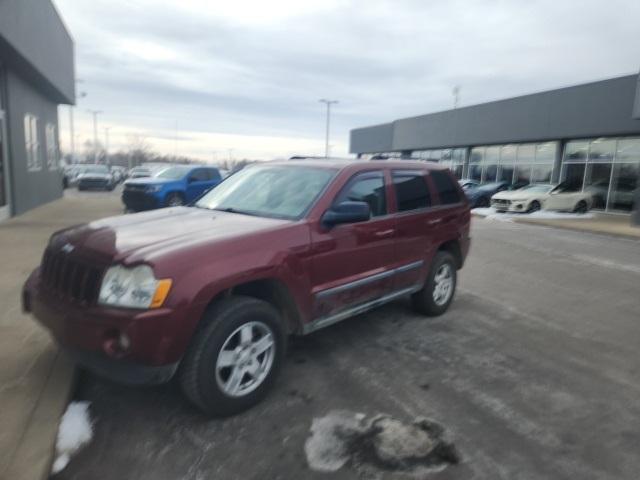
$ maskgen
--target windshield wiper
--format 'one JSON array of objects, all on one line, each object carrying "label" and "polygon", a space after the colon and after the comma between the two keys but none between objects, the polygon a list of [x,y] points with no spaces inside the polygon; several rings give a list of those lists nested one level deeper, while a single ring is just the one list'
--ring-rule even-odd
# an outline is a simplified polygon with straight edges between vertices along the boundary
[{"label": "windshield wiper", "polygon": [[258,216],[255,214],[250,212],[237,209],[236,209],[232,207],[225,207],[223,208],[213,208],[213,210],[221,211],[229,213],[233,213],[252,216]]}]

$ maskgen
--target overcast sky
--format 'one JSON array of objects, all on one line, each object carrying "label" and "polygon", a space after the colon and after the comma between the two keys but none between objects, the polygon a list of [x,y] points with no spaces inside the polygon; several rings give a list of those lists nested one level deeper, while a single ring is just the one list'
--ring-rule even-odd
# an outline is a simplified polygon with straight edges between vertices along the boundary
[{"label": "overcast sky", "polygon": [[[347,155],[349,129],[453,107],[452,86],[461,85],[461,106],[637,72],[640,67],[639,0],[575,1],[545,0],[361,0],[171,0],[54,0],[75,41],[78,89],[87,93],[75,108],[77,145],[93,136],[89,108],[105,111],[99,118],[100,136],[104,139],[103,127],[110,127],[110,149],[124,148],[132,134],[143,135],[157,152],[194,156],[209,161],[231,157],[267,159],[295,154],[323,154],[325,111],[318,98],[339,99],[332,116],[332,154]],[[69,145],[68,108],[60,107],[60,136],[63,150]]]}]

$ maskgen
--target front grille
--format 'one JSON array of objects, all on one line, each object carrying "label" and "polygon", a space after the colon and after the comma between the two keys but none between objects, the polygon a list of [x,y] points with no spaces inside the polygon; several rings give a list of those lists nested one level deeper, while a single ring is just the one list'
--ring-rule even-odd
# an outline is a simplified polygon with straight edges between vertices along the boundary
[{"label": "front grille", "polygon": [[507,206],[511,204],[511,201],[509,200],[497,199],[493,199],[492,202],[497,205]]},{"label": "front grille", "polygon": [[60,252],[54,253],[47,249],[44,254],[41,269],[42,282],[46,289],[55,294],[68,300],[85,304],[90,304],[96,302],[98,296],[102,274],[102,269],[87,264],[69,257],[68,253]]},{"label": "front grille", "polygon": [[79,180],[81,181],[78,182],[84,186],[90,186],[88,187],[94,186],[99,187],[104,186],[108,184],[108,181],[105,179],[87,178]]},{"label": "front grille", "polygon": [[122,198],[123,201],[127,207],[132,210],[145,210],[155,208],[159,206],[157,201],[154,196],[147,194],[143,191],[135,190],[128,188],[123,191]]}]

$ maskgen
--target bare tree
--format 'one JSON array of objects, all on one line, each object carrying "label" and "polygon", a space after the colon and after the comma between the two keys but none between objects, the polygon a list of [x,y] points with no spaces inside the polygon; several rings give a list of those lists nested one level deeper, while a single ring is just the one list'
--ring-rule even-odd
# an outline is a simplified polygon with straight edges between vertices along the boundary
[{"label": "bare tree", "polygon": [[150,145],[147,141],[145,137],[133,134],[128,136],[128,142],[127,149],[129,160],[129,168],[140,165],[146,162],[153,160],[154,155],[152,154]]}]

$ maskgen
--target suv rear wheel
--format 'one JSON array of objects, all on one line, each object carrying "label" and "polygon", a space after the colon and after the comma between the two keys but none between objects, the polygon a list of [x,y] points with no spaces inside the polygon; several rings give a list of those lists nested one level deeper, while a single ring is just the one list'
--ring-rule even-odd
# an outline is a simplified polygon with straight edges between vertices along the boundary
[{"label": "suv rear wheel", "polygon": [[428,316],[435,316],[443,314],[448,308],[453,298],[456,286],[457,278],[457,270],[455,258],[450,253],[443,251],[438,251],[434,257],[431,268],[426,281],[422,289],[411,296],[412,304],[417,311]]},{"label": "suv rear wheel", "polygon": [[280,316],[274,308],[266,302],[249,297],[236,296],[224,299],[212,306],[206,313],[181,366],[180,381],[184,393],[199,409],[212,416],[227,416],[239,413],[258,403],[266,394],[272,385],[283,361],[285,346],[285,337]]}]

